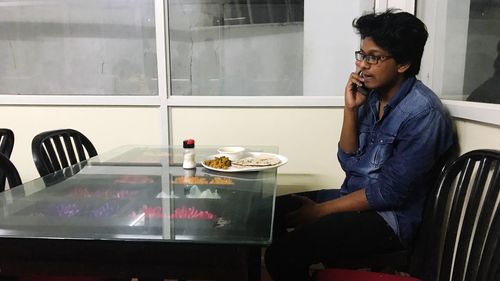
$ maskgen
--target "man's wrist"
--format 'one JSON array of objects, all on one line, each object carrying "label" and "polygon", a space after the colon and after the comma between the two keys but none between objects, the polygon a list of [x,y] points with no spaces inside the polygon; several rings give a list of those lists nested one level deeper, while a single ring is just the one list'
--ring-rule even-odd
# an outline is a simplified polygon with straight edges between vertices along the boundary
[{"label": "man's wrist", "polygon": [[353,114],[357,113],[357,107],[352,107],[344,106],[344,112],[346,113]]},{"label": "man's wrist", "polygon": [[333,205],[332,200],[318,204],[318,211],[321,217],[325,216],[331,213],[332,213],[332,209],[331,205],[332,203]]}]

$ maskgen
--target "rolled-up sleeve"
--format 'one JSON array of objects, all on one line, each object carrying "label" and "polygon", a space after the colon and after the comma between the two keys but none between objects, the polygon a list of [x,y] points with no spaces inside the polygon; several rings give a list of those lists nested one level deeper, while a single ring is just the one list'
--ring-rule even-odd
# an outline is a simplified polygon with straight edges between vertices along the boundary
[{"label": "rolled-up sleeve", "polygon": [[338,149],[337,156],[342,169],[346,172],[347,172],[358,162],[357,153],[347,153],[343,151],[340,147],[340,144],[338,144]]}]

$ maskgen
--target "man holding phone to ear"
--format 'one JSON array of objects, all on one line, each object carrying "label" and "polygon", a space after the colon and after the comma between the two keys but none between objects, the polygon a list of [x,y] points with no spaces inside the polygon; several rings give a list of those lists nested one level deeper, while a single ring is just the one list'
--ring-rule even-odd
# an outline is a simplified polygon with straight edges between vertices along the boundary
[{"label": "man holding phone to ear", "polygon": [[371,254],[389,252],[411,247],[415,232],[421,220],[426,193],[435,180],[433,168],[453,145],[453,135],[451,122],[438,97],[420,81],[416,79],[428,34],[425,26],[418,18],[408,13],[389,10],[383,13],[365,15],[353,21],[353,26],[361,36],[360,49],[354,53],[356,71],[350,74],[345,90],[345,101],[343,123],[338,149],[338,158],[346,176],[340,190],[332,189],[309,192],[278,197],[275,210],[274,242],[266,251],[266,266],[274,281],[309,280],[309,265],[321,262],[331,264],[340,259],[361,257]]}]

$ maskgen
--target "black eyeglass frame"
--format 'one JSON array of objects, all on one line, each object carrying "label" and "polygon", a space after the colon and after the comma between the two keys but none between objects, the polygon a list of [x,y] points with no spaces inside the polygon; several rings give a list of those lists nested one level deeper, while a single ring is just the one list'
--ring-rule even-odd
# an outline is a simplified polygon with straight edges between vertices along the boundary
[{"label": "black eyeglass frame", "polygon": [[355,59],[358,61],[364,61],[371,65],[379,64],[378,63],[379,61],[383,61],[382,62],[390,58],[393,58],[393,56],[387,55],[382,56],[368,55],[365,54],[361,51],[355,51]]}]

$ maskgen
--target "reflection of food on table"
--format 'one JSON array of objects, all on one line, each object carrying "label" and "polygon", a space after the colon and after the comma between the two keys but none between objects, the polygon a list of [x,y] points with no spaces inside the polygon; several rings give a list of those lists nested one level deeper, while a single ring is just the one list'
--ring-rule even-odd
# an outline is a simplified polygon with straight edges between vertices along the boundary
[{"label": "reflection of food on table", "polygon": [[218,177],[214,177],[210,179],[210,184],[219,185],[233,185],[234,183],[234,181],[233,180],[229,178]]},{"label": "reflection of food on table", "polygon": [[174,184],[183,184],[192,185],[196,184],[200,185],[205,184],[230,185],[234,184],[233,180],[228,178],[218,177],[210,177],[212,178],[193,176],[195,177],[185,176],[179,176],[174,178]]},{"label": "reflection of food on table", "polygon": [[224,156],[220,156],[222,157],[216,157],[213,159],[209,159],[204,161],[204,164],[210,167],[218,169],[228,169],[231,165],[231,161],[228,157]]},{"label": "reflection of food on table", "polygon": [[[215,214],[208,211],[200,211],[193,207],[181,207],[175,209],[173,214],[169,216],[171,219],[189,219],[198,220],[196,219],[203,220],[212,220],[216,218]],[[149,218],[162,218],[166,217],[161,206],[145,206],[143,210],[146,217]]]},{"label": "reflection of food on table", "polygon": [[208,188],[203,191],[200,190],[197,185],[195,185],[191,186],[191,187],[186,195],[187,198],[198,199],[220,199],[221,197],[218,193],[216,188],[214,192],[213,192],[209,189]]},{"label": "reflection of food on table", "polygon": [[27,209],[20,212],[21,215],[56,217],[82,217],[105,218],[115,216],[118,211],[119,211],[122,204],[120,200],[108,200],[103,203],[97,204],[76,202],[60,203],[54,203],[43,206],[36,206],[32,209]]},{"label": "reflection of food on table", "polygon": [[137,175],[125,175],[121,176],[114,181],[114,183],[118,183],[137,184],[150,184],[154,183],[154,179],[153,178],[149,176]]},{"label": "reflection of food on table", "polygon": [[71,190],[67,195],[68,197],[77,198],[102,198],[106,199],[115,198],[119,199],[122,198],[129,198],[137,195],[139,192],[138,190],[120,189],[116,189],[104,188],[96,190],[85,187],[76,187],[71,189]]},{"label": "reflection of food on table", "polygon": [[191,177],[192,176],[179,176],[174,178],[174,184],[209,184],[208,178],[195,176]]},{"label": "reflection of food on table", "polygon": [[258,167],[273,166],[278,164],[282,161],[277,157],[273,155],[267,154],[259,154],[261,155],[252,156],[237,160],[238,161],[233,161],[232,166],[235,167],[239,168],[250,167]]},{"label": "reflection of food on table", "polygon": [[215,218],[216,216],[212,213],[208,211],[200,211],[193,207],[182,207],[180,208],[176,208],[174,212],[170,217],[173,219],[204,219],[211,220]]}]

